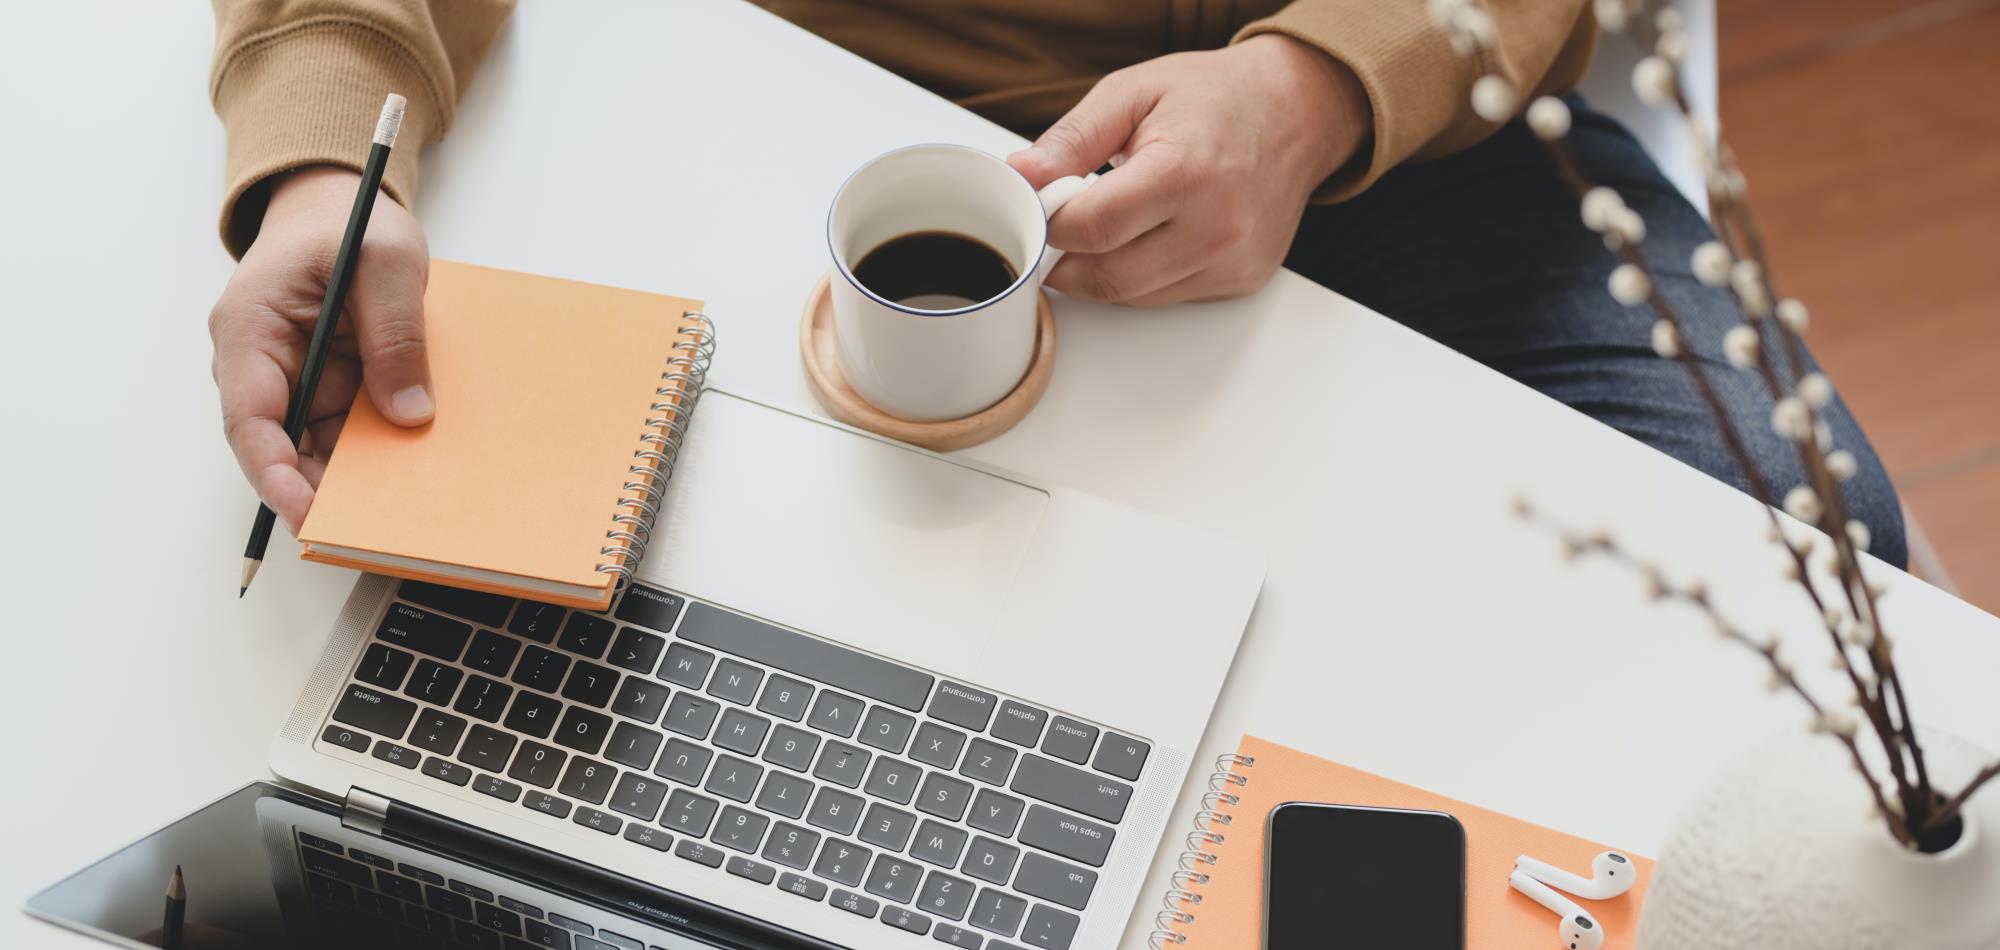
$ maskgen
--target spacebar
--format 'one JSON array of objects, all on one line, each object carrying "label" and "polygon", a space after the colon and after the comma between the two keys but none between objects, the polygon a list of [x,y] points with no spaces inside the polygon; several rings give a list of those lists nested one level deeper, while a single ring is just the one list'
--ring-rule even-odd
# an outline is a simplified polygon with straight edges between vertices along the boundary
[{"label": "spacebar", "polygon": [[930,675],[818,639],[798,634],[700,602],[691,602],[676,632],[681,638],[817,680],[827,684],[912,711],[920,711],[929,697],[934,680]]}]

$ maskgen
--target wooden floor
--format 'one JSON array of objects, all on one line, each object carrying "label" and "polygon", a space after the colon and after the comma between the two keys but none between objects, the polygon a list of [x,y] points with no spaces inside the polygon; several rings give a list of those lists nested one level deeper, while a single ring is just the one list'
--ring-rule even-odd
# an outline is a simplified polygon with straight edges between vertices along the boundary
[{"label": "wooden floor", "polygon": [[1782,293],[1802,299],[1811,311],[1810,344],[1868,433],[1947,574],[1942,578],[1973,604],[2000,614],[2000,0],[1719,0],[1722,129],[1745,168],[1751,201],[1770,243],[1771,272]]}]

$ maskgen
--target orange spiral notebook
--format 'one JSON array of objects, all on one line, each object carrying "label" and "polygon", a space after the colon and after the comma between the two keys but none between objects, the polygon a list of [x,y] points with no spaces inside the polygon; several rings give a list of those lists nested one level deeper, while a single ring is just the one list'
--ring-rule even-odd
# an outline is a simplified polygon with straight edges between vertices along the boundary
[{"label": "orange spiral notebook", "polygon": [[[1163,930],[1153,933],[1154,946],[1182,946],[1191,950],[1252,950],[1263,946],[1262,922],[1266,820],[1275,805],[1296,801],[1440,811],[1455,816],[1466,831],[1466,948],[1555,948],[1557,919],[1550,911],[1515,891],[1506,883],[1518,855],[1526,854],[1588,875],[1592,857],[1612,848],[1245,735],[1235,757],[1217,763],[1213,814],[1222,818],[1200,821],[1198,830],[1216,833],[1199,850],[1184,855],[1174,881],[1177,891],[1164,896]],[[1632,854],[1640,878],[1629,892],[1607,901],[1579,901],[1605,926],[1605,950],[1629,950],[1634,944],[1639,910],[1655,862]],[[1337,933],[1329,933],[1327,947],[1341,947]]]},{"label": "orange spiral notebook", "polygon": [[425,295],[425,327],[437,416],[424,428],[401,428],[380,417],[364,394],[356,398],[299,535],[305,560],[590,609],[603,609],[641,557],[713,351],[713,332],[700,301],[435,260]]}]

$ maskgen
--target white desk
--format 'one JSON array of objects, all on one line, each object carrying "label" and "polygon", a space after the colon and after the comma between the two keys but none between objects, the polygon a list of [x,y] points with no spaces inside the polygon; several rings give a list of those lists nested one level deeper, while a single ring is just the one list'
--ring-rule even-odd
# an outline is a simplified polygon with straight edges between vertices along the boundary
[{"label": "white desk", "polygon": [[[1282,274],[1257,296],[1230,303],[1140,313],[1060,299],[1061,353],[1048,397],[1024,426],[972,455],[1206,526],[1267,551],[1270,576],[1200,759],[1230,750],[1244,730],[1643,853],[1656,849],[1674,809],[1723,757],[1802,716],[1793,701],[1765,696],[1755,659],[1720,646],[1694,618],[1643,602],[1637,582],[1604,565],[1562,563],[1551,540],[1514,522],[1506,501],[1521,492],[1582,523],[1612,524],[1637,549],[1708,577],[1722,602],[1754,625],[1805,629],[1810,614],[1781,584],[1748,499],[1292,274]],[[0,35],[8,139],[1,284],[7,301],[5,499],[6,657],[0,902],[14,904],[53,879],[241,783],[265,775],[264,748],[293,700],[352,575],[295,561],[279,543],[248,601],[229,596],[253,501],[220,437],[202,320],[232,267],[214,239],[223,139],[204,95],[213,24],[188,4],[36,4]],[[796,358],[799,302],[824,265],[823,206],[846,171],[889,146],[938,139],[1009,151],[1013,136],[752,8],[721,0],[682,0],[577,16],[567,4],[525,3],[470,91],[453,138],[429,156],[419,212],[438,256],[703,297],[722,328],[718,380],[782,404],[812,406]],[[2000,662],[2000,622],[1915,580],[1880,569],[1918,717],[2000,750],[2000,708],[1986,680]],[[1560,721],[1596,768],[1558,772],[1529,725]],[[47,947],[90,944],[0,912],[0,945]],[[547,134],[566,115],[568,139]]]}]

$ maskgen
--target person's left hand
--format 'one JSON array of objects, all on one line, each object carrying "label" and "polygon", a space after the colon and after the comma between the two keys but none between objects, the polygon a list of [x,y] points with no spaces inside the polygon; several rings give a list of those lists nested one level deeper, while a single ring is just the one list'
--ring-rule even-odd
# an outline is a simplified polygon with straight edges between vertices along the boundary
[{"label": "person's left hand", "polygon": [[1350,159],[1372,129],[1372,108],[1358,78],[1341,63],[1314,47],[1280,34],[1264,34],[1219,50],[1172,54],[1111,73],[1031,146],[1007,159],[1037,189],[1062,176],[1088,174],[1109,162],[1116,167],[1053,216],[1048,242],[1067,252],[1051,272],[1046,283],[1074,296],[1145,306],[1247,294],[1261,287],[1282,263],[1312,191]]}]

